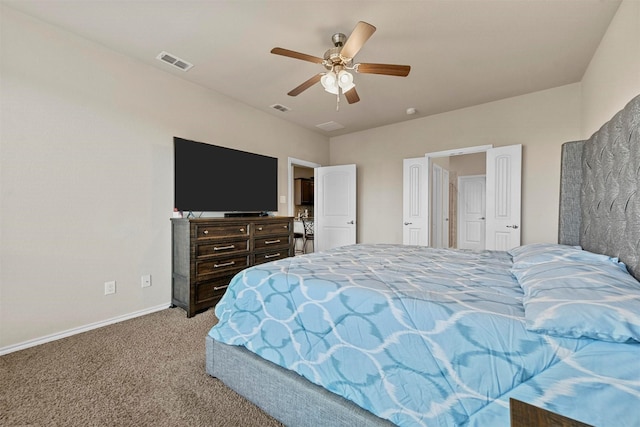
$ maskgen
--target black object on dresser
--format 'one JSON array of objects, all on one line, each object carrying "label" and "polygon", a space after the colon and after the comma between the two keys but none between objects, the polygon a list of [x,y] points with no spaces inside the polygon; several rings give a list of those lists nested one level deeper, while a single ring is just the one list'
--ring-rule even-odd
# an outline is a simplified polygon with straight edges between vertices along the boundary
[{"label": "black object on dresser", "polygon": [[172,304],[186,310],[188,317],[213,306],[222,298],[232,277],[240,271],[253,265],[284,258],[294,256],[293,217],[248,217],[246,218],[172,218]]}]

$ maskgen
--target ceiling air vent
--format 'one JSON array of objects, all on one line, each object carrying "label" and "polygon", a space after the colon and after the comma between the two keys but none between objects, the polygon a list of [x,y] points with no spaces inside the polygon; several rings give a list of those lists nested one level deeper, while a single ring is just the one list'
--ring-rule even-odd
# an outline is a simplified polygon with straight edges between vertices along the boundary
[{"label": "ceiling air vent", "polygon": [[194,65],[169,53],[162,51],[156,58],[173,66],[183,71],[188,71]]},{"label": "ceiling air vent", "polygon": [[282,112],[287,112],[291,110],[290,108],[285,106],[281,104],[274,104],[270,106],[272,108]]},{"label": "ceiling air vent", "polygon": [[334,121],[331,121],[324,123],[315,126],[325,131],[332,131],[340,129],[343,129],[344,127],[343,125]]}]

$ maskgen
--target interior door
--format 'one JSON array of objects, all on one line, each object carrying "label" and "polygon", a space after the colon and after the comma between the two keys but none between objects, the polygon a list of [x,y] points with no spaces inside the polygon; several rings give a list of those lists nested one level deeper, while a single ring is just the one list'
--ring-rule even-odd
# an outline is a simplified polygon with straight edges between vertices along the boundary
[{"label": "interior door", "polygon": [[481,250],[485,249],[486,196],[486,177],[483,175],[473,175],[471,176],[462,176],[458,178],[458,238],[457,247],[461,249]]},{"label": "interior door", "polygon": [[442,202],[442,168],[436,164],[432,164],[432,179],[431,183],[432,187],[431,220],[432,221],[431,228],[431,247],[439,248],[442,247],[442,236],[443,232],[442,225],[443,221]]},{"label": "interior door", "polygon": [[314,169],[315,195],[314,213],[315,217],[315,233],[314,242],[316,252],[356,243],[356,166],[353,164],[327,167],[319,167]]},{"label": "interior door", "polygon": [[449,171],[434,163],[432,166],[432,199],[431,208],[432,212],[431,239],[431,246],[435,248],[449,248]]},{"label": "interior door", "polygon": [[449,171],[446,169],[442,169],[442,230],[441,246],[445,248],[449,248],[450,246],[449,237],[450,229],[449,217],[450,219],[449,204],[450,200],[449,189]]},{"label": "interior door", "polygon": [[489,149],[486,153],[487,192],[486,211],[486,249],[497,250],[507,250],[520,245],[521,237],[520,225],[521,209],[521,161],[522,145],[514,145]]},{"label": "interior door", "polygon": [[427,246],[428,239],[427,214],[427,198],[428,196],[426,174],[428,169],[426,157],[403,159],[403,244],[408,245],[416,245]]}]

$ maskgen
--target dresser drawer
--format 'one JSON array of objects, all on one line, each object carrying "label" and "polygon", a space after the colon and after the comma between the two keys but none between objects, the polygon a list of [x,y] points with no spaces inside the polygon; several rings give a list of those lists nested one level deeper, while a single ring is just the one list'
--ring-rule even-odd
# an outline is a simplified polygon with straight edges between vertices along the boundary
[{"label": "dresser drawer", "polygon": [[256,265],[285,258],[292,256],[290,247],[284,247],[276,249],[264,252],[255,253],[254,258],[254,265]]},{"label": "dresser drawer", "polygon": [[209,281],[196,283],[195,288],[195,304],[199,304],[207,301],[218,300],[223,296],[233,275],[228,275]]},{"label": "dresser drawer", "polygon": [[257,239],[261,236],[274,235],[283,235],[289,233],[289,228],[290,224],[289,222],[279,221],[280,222],[259,223],[255,224],[254,235]]},{"label": "dresser drawer", "polygon": [[289,237],[289,233],[284,235],[275,236],[267,237],[258,237],[254,239],[254,250],[258,250],[267,249],[278,247],[286,247],[290,245]]},{"label": "dresser drawer", "polygon": [[195,275],[197,280],[201,280],[206,278],[224,274],[229,274],[235,271],[246,268],[250,266],[250,258],[249,254],[241,254],[239,255],[207,260],[196,261],[195,266]]},{"label": "dresser drawer", "polygon": [[202,243],[197,243],[195,246],[195,257],[199,259],[208,257],[221,256],[242,252],[246,252],[250,250],[249,239],[241,239],[217,240],[214,242],[209,241]]},{"label": "dresser drawer", "polygon": [[195,238],[199,240],[204,239],[210,239],[214,238],[219,239],[233,237],[249,236],[249,223],[223,224],[215,224],[205,223],[203,224],[197,224],[194,226],[195,230]]}]

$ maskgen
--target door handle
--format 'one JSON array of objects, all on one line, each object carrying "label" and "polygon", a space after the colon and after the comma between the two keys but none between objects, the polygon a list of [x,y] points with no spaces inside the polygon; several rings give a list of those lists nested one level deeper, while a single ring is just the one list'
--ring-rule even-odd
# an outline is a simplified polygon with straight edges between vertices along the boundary
[{"label": "door handle", "polygon": [[352,221],[347,222],[347,224],[354,224],[355,223],[354,220],[350,220]]},{"label": "door handle", "polygon": [[479,220],[484,220],[487,218],[483,217],[480,217]]},{"label": "door handle", "polygon": [[410,225],[413,223],[409,222],[404,222],[404,225]]},{"label": "door handle", "polygon": [[517,229],[519,228],[518,225],[508,225],[505,227],[510,228]]}]

